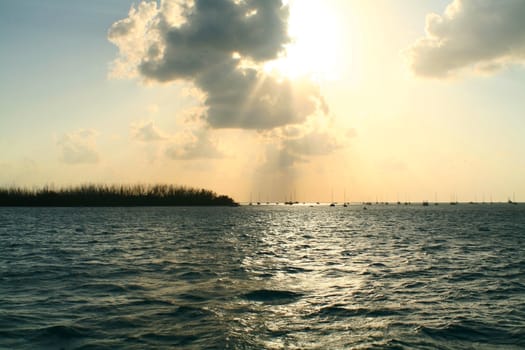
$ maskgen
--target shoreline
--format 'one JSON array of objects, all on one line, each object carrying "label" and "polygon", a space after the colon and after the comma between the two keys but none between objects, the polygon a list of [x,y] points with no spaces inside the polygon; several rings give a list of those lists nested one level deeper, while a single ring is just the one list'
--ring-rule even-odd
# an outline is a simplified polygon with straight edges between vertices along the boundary
[{"label": "shoreline", "polygon": [[227,195],[219,195],[210,190],[171,185],[142,185],[83,185],[54,189],[46,186],[41,188],[33,189],[10,187],[12,188],[0,188],[0,207],[121,207],[160,206],[236,206],[240,205]]}]

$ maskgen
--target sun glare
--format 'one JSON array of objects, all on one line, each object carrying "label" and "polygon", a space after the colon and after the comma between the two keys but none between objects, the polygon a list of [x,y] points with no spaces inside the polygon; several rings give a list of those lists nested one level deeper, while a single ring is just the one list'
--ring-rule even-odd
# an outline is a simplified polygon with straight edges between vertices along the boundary
[{"label": "sun glare", "polygon": [[268,63],[264,68],[268,71],[275,71],[292,79],[300,76],[309,75],[316,79],[327,80],[337,79],[340,64],[339,62],[341,42],[338,17],[334,8],[330,8],[324,0],[298,0],[289,2],[290,8],[290,15],[288,32],[293,41],[286,47],[286,53],[279,59]]}]

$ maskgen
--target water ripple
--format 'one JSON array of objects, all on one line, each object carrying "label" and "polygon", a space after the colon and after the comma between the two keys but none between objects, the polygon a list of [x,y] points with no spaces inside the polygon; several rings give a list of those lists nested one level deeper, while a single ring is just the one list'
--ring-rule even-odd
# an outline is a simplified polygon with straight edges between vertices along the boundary
[{"label": "water ripple", "polygon": [[523,206],[500,205],[415,207],[415,206],[373,206],[366,211],[359,207],[258,206],[235,208],[0,208],[0,349],[170,349],[175,347],[186,349],[441,349],[492,348],[521,349],[525,343],[525,210]]}]

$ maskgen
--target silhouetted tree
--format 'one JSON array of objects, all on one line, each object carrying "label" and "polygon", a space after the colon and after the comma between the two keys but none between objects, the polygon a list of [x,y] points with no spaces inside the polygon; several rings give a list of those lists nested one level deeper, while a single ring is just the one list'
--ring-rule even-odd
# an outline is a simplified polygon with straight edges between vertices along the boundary
[{"label": "silhouetted tree", "polygon": [[0,188],[0,206],[235,206],[239,205],[231,198],[224,195],[218,195],[213,191],[180,186],[162,184],[146,185],[142,184],[128,185],[109,185],[83,184],[78,186],[60,188],[56,190],[47,186],[37,189],[31,189],[18,187]]}]

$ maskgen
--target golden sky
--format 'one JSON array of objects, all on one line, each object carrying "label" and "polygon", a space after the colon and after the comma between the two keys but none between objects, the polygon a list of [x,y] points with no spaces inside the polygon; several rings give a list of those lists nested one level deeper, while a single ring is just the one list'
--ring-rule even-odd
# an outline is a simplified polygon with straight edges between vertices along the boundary
[{"label": "golden sky", "polygon": [[171,183],[208,188],[241,200],[281,201],[292,198],[303,201],[341,201],[419,201],[423,200],[502,201],[513,196],[518,200],[525,197],[525,126],[524,114],[525,3],[520,0],[493,2],[470,0],[393,1],[337,0],[293,0],[139,1],[93,1],[83,7],[65,0],[50,2],[18,2],[0,5],[0,38],[5,48],[0,63],[0,185],[36,186],[45,184],[68,185],[82,183]]}]

